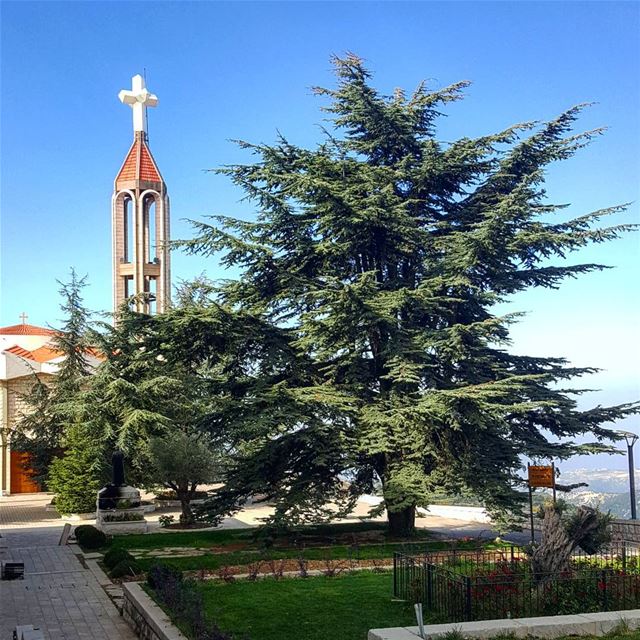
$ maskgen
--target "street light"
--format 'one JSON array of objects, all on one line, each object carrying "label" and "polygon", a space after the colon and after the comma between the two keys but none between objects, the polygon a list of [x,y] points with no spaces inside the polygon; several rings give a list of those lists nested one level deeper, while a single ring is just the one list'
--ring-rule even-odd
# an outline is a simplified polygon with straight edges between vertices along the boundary
[{"label": "street light", "polygon": [[638,435],[632,432],[624,431],[617,431],[618,434],[623,437],[626,442],[628,450],[629,478],[631,507],[631,520],[637,520],[636,511],[635,473],[634,470],[633,445],[638,441]]}]

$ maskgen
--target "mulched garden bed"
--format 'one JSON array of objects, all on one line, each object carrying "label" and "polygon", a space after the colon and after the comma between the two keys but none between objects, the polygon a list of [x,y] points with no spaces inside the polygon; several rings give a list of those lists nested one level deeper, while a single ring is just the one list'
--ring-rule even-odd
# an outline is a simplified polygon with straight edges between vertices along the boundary
[{"label": "mulched garden bed", "polygon": [[[381,559],[377,558],[371,559],[350,560],[346,559],[304,560],[303,571],[299,559],[287,559],[262,560],[247,564],[225,566],[215,570],[209,569],[192,570],[183,572],[186,577],[202,580],[219,579],[226,581],[235,580],[239,575],[249,579],[266,578],[278,578],[306,577],[303,573],[319,572],[329,577],[360,570],[389,571],[393,566],[393,558]],[[139,581],[144,575],[129,576],[113,581],[117,583],[124,582]]]}]

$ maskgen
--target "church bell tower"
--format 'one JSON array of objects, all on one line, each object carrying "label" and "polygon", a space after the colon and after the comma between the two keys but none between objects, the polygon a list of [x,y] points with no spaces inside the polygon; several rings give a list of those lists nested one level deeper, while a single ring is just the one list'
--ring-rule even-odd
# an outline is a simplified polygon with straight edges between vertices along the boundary
[{"label": "church bell tower", "polygon": [[115,312],[130,296],[135,296],[135,310],[144,313],[163,313],[170,305],[169,202],[166,186],[148,146],[148,138],[146,130],[146,107],[155,107],[158,103],[157,97],[146,89],[143,77],[137,74],[132,80],[132,90],[124,90],[119,93],[119,101],[132,107],[134,137],[132,145],[115,179],[112,203],[113,283],[113,303]]}]

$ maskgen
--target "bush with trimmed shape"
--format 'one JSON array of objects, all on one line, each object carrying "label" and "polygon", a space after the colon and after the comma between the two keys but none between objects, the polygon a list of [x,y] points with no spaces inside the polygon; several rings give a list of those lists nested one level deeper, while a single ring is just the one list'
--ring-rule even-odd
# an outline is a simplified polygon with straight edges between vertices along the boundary
[{"label": "bush with trimmed shape", "polygon": [[109,550],[104,556],[103,561],[105,565],[108,569],[112,569],[119,563],[124,560],[134,561],[136,559],[125,549],[116,547]]},{"label": "bush with trimmed shape", "polygon": [[107,545],[107,536],[102,531],[91,525],[80,525],[75,528],[75,537],[79,545],[84,549],[98,549]]},{"label": "bush with trimmed shape", "polygon": [[134,576],[141,573],[142,569],[132,556],[131,559],[125,559],[116,564],[111,570],[109,574],[111,578],[119,578],[127,576]]}]

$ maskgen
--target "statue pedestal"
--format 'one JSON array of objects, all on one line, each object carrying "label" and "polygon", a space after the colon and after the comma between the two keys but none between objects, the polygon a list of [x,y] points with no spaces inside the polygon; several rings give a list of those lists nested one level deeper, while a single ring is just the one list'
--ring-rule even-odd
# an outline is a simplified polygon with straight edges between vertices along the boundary
[{"label": "statue pedestal", "polygon": [[133,487],[125,485],[117,486],[113,484],[109,484],[99,491],[96,503],[96,527],[109,535],[116,535],[134,533],[147,533],[148,525],[144,516],[145,507],[140,505],[140,492]]},{"label": "statue pedestal", "polygon": [[144,517],[145,507],[135,507],[133,508],[97,509],[96,527],[108,535],[117,535],[135,533],[146,533],[148,530],[148,523]]},{"label": "statue pedestal", "polygon": [[125,484],[124,475],[124,455],[117,450],[112,456],[113,476],[113,482],[107,485],[98,491],[96,503],[96,527],[106,534],[115,535],[134,533],[147,533],[148,525],[144,516],[145,508],[141,506],[139,490],[131,486]]}]

